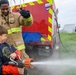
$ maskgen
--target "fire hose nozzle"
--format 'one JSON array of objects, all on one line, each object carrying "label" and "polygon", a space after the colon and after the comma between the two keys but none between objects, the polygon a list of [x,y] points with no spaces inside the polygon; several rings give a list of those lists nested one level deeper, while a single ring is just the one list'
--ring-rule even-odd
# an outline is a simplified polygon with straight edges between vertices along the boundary
[{"label": "fire hose nozzle", "polygon": [[33,65],[32,67],[31,62],[34,62],[34,59],[32,58],[27,58],[27,59],[23,61],[23,62],[25,66],[25,67],[29,68],[33,68]]}]

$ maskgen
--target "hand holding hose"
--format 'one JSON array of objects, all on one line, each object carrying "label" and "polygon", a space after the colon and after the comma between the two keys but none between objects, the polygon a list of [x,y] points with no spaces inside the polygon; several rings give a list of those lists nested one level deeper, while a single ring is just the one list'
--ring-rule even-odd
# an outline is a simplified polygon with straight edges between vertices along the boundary
[{"label": "hand holding hose", "polygon": [[27,10],[23,10],[21,7],[20,10],[20,14],[25,18],[29,18],[30,16],[30,12]]},{"label": "hand holding hose", "polygon": [[34,62],[34,59],[32,58],[28,58],[22,61],[21,59],[16,60],[16,61],[10,58],[11,62],[9,62],[9,64],[18,66],[20,68],[26,67],[27,68],[33,68],[33,65],[32,67],[31,62]]}]

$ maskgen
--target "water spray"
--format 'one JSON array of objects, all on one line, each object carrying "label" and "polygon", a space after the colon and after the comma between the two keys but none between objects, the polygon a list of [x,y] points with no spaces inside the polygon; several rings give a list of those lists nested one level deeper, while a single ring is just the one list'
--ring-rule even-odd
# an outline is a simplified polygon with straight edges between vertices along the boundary
[{"label": "water spray", "polygon": [[[58,60],[53,60],[47,61],[49,60],[43,61],[39,61],[41,62],[36,61],[32,58],[28,58],[22,61],[21,59],[20,59],[16,61],[15,61],[11,59],[10,59],[13,63],[14,64],[21,68],[24,67],[29,68],[33,68],[39,66],[37,67],[42,66],[46,66],[44,67],[49,66],[57,66],[55,67],[59,66],[57,67],[61,66],[65,66],[66,68],[66,66],[71,67],[76,67],[76,59],[72,59]],[[10,61],[9,64],[11,64]]]},{"label": "water spray", "polygon": [[34,61],[30,63],[32,66],[67,66],[72,67],[76,67],[76,59],[67,59],[65,60],[54,60],[48,61],[36,62]]}]

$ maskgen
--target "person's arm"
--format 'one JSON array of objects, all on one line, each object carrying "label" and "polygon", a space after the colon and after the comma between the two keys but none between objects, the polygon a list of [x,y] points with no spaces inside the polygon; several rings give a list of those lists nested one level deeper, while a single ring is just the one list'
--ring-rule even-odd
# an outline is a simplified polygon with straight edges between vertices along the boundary
[{"label": "person's arm", "polygon": [[22,10],[21,8],[20,13],[21,15],[19,17],[19,22],[20,24],[25,26],[29,26],[33,24],[33,18],[31,13],[29,12],[31,11],[26,10]]},{"label": "person's arm", "polygon": [[12,44],[11,46],[11,50],[13,50],[13,53],[10,54],[10,56],[14,61],[15,57],[17,59],[19,59],[20,55],[20,50],[17,50]]},{"label": "person's arm", "polygon": [[7,62],[5,62],[3,63],[3,59],[4,61],[3,57],[4,59],[2,52],[0,48],[0,75],[5,75],[10,74],[15,75],[19,75],[18,68],[17,66],[7,65],[3,64],[5,63]]},{"label": "person's arm", "polygon": [[0,75],[2,75],[2,60],[0,56]]},{"label": "person's arm", "polygon": [[10,59],[11,57],[14,61],[14,59],[19,59],[20,55],[20,50],[16,50],[15,52],[10,54]]},{"label": "person's arm", "polygon": [[[19,75],[18,67],[17,66],[13,66],[8,64],[8,65],[3,64],[2,59],[3,61],[3,57],[1,51],[0,53],[0,75],[5,75],[9,74],[12,75]],[[5,63],[6,63],[6,62],[5,61]]]},{"label": "person's arm", "polygon": [[0,50],[0,75],[2,75],[2,64],[3,66],[2,61],[3,59],[2,56],[3,58],[1,48]]}]

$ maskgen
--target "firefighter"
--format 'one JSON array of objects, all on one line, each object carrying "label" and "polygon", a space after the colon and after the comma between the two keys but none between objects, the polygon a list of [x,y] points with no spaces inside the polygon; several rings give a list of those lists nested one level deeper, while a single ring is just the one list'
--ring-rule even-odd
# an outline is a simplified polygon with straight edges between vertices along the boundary
[{"label": "firefighter", "polygon": [[19,75],[18,67],[15,65],[9,65],[8,63],[10,60],[10,58],[14,60],[19,58],[17,57],[20,56],[20,51],[19,50],[15,50],[17,49],[13,47],[14,46],[7,43],[6,42],[7,36],[7,32],[6,28],[5,28],[2,26],[0,26],[0,75],[9,75],[7,74],[12,75]]},{"label": "firefighter", "polygon": [[8,0],[1,0],[0,5],[1,10],[0,17],[0,25],[4,26],[7,30],[8,28],[8,35],[9,33],[8,37],[7,42],[13,45],[15,46],[13,47],[15,47],[19,50],[21,51],[21,57],[22,59],[29,58],[29,57],[25,52],[25,47],[22,36],[21,29],[22,24],[24,26],[28,26],[32,25],[33,21],[32,15],[31,15],[29,11],[25,10],[22,10],[21,8],[20,13],[18,13],[10,12],[10,9]]}]

